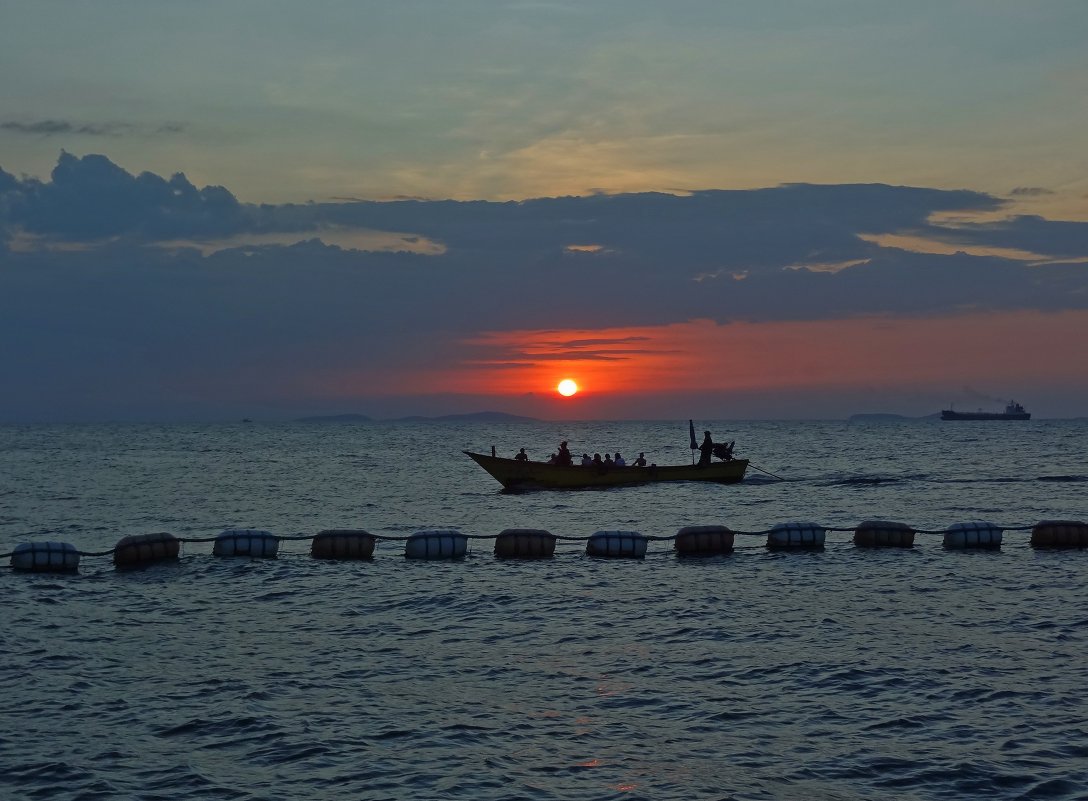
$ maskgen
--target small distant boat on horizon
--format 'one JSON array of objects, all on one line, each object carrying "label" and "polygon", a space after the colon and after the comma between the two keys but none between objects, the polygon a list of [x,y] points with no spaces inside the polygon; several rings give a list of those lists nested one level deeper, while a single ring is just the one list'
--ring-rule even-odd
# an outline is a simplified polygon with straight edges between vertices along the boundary
[{"label": "small distant boat on horizon", "polygon": [[941,410],[941,420],[974,420],[978,421],[987,420],[1030,420],[1031,416],[1020,403],[1010,400],[1003,412],[987,412],[980,410],[973,412],[960,412],[953,409]]}]

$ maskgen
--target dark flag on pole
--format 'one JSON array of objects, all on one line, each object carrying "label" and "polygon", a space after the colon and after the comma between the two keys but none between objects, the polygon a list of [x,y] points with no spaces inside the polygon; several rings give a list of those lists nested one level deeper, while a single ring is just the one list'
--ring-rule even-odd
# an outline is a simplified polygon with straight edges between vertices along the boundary
[{"label": "dark flag on pole", "polygon": [[689,419],[690,448],[691,450],[695,450],[699,447],[697,443],[693,421]]}]

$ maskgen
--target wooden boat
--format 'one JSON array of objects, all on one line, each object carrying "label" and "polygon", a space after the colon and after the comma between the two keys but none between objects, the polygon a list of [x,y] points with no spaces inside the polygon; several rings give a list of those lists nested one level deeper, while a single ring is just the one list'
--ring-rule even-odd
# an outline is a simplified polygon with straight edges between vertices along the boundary
[{"label": "wooden boat", "polygon": [[563,466],[485,455],[465,450],[466,454],[508,490],[533,489],[573,489],[611,487],[673,481],[704,481],[720,483],[736,483],[742,481],[749,463],[747,459],[733,459],[726,461],[716,461],[707,466],[690,465],[634,467]]}]

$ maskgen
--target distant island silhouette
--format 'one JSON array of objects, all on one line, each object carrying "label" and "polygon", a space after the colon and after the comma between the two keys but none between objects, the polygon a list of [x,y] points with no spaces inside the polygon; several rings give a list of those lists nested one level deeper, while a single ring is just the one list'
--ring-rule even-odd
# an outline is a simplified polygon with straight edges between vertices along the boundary
[{"label": "distant island silhouette", "polygon": [[311,416],[296,418],[294,422],[318,423],[369,422],[373,420],[371,417],[360,414],[338,414],[334,415],[327,415]]},{"label": "distant island silhouette", "polygon": [[921,420],[927,420],[938,419],[940,415],[936,413],[920,416],[907,416],[898,414],[886,413],[863,413],[851,415],[847,420],[851,422],[869,422],[892,421]]},{"label": "distant island silhouette", "polygon": [[318,423],[398,422],[541,422],[536,418],[491,411],[483,412],[434,416],[424,416],[416,415],[378,420],[362,414],[344,414],[311,416],[296,418],[295,422]]},{"label": "distant island silhouette", "polygon": [[474,421],[491,422],[540,422],[537,418],[490,411],[482,412],[436,416],[409,416],[392,419],[392,422],[413,422],[430,421],[453,422],[470,422]]}]

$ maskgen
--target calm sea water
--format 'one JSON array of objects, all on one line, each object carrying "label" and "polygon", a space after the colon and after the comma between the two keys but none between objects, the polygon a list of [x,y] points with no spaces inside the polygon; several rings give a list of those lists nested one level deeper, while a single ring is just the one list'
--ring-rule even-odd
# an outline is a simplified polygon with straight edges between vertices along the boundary
[{"label": "calm sea water", "polygon": [[[732,556],[679,560],[659,541],[642,561],[587,559],[581,543],[561,542],[552,561],[513,563],[493,559],[490,540],[474,540],[466,561],[407,562],[401,542],[380,542],[372,562],[312,561],[305,541],[283,543],[278,560],[217,559],[208,544],[187,544],[180,563],[117,573],[107,557],[85,557],[78,576],[0,574],[5,608],[0,633],[0,797],[66,799],[835,799],[1088,798],[1088,551],[1032,551],[1026,531],[1008,531],[1000,552],[945,552],[939,535],[920,534],[914,550],[855,550],[848,532],[832,532],[822,553],[767,552],[760,536],[741,537]],[[1069,421],[1017,423],[702,423],[781,482],[755,470],[736,486],[666,485],[598,491],[509,494],[460,453],[461,448],[545,457],[564,438],[575,451],[642,451],[659,464],[689,462],[686,420],[662,423],[0,427],[0,553],[29,540],[66,540],[84,551],[109,550],[122,536],[161,531],[195,539],[232,527],[264,528],[283,535],[349,527],[397,537],[431,526],[490,536],[507,527],[540,527],[575,538],[615,527],[668,536],[684,525],[718,522],[746,532],[797,519],[845,528],[875,517],[932,529],[979,518],[1010,526],[1088,517],[1088,423]]]}]

